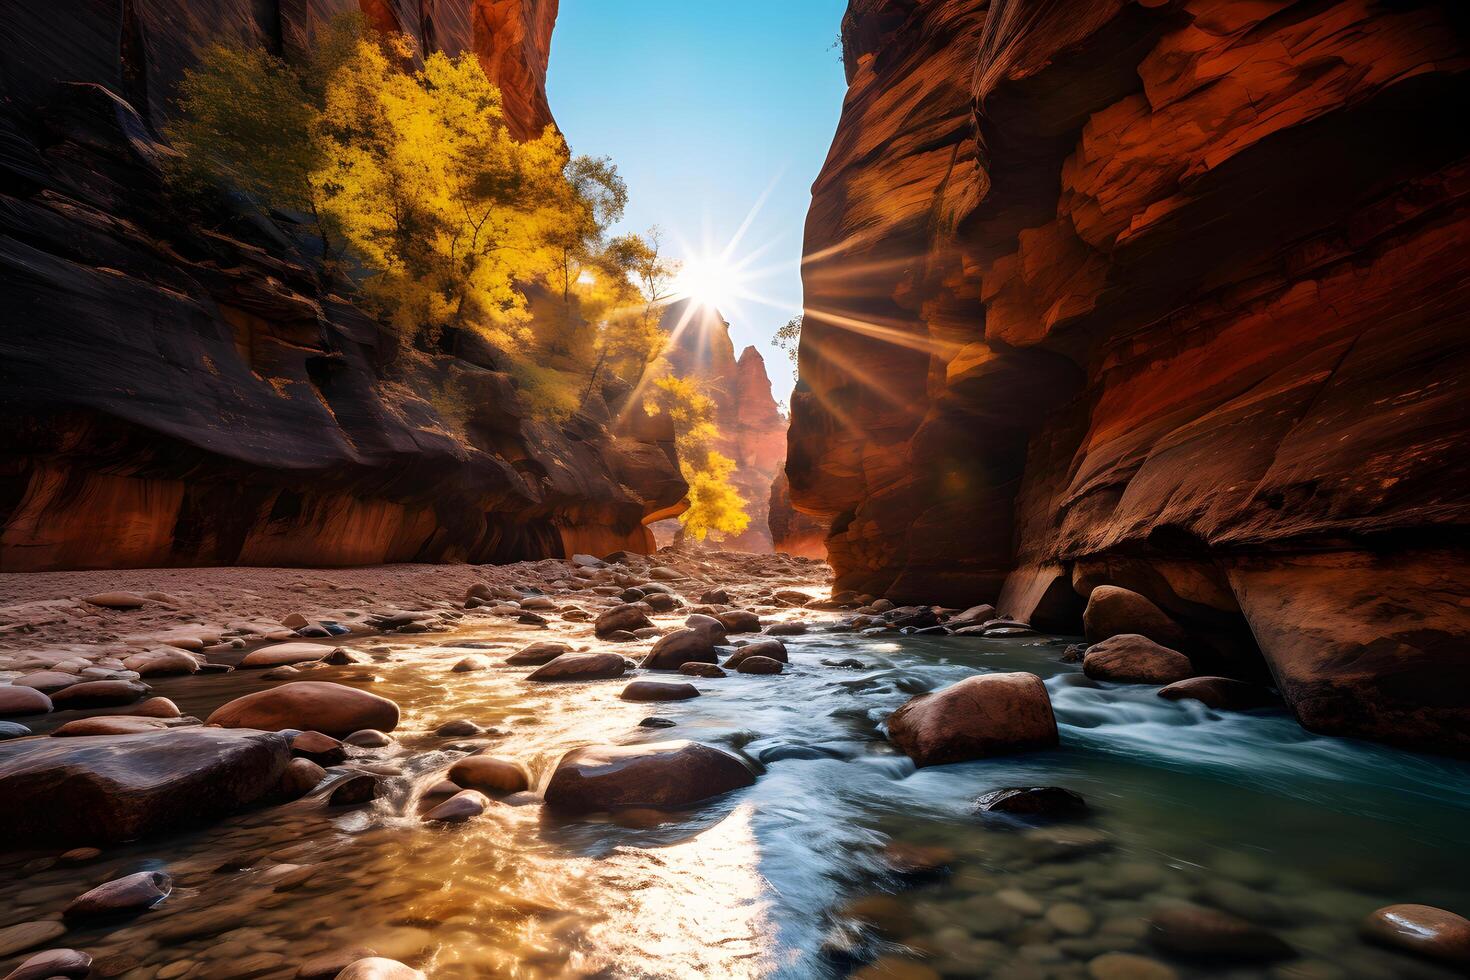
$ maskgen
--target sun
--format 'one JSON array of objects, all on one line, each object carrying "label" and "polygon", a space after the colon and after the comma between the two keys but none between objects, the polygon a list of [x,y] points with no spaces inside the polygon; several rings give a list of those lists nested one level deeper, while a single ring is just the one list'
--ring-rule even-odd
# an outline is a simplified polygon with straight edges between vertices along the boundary
[{"label": "sun", "polygon": [[718,256],[695,256],[685,260],[676,280],[675,287],[680,298],[688,298],[700,304],[723,310],[728,314],[729,309],[742,292],[742,278],[739,269]]}]

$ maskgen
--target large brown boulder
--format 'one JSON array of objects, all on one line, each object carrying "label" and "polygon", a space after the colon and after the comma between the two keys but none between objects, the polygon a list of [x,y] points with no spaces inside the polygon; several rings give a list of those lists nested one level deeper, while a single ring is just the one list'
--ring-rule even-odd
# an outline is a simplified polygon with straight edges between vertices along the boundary
[{"label": "large brown boulder", "polygon": [[148,693],[149,686],[139,681],[131,680],[99,680],[83,682],[66,687],[52,694],[51,699],[54,710],[64,710],[118,706],[133,703]]},{"label": "large brown boulder", "polygon": [[1145,596],[1131,590],[1115,586],[1102,585],[1094,588],[1089,595],[1083,618],[1085,636],[1089,642],[1096,643],[1121,634],[1139,634],[1163,646],[1176,647],[1183,645],[1186,639],[1183,630],[1161,609]]},{"label": "large brown boulder", "polygon": [[753,657],[763,657],[782,663],[789,663],[789,656],[785,644],[777,638],[767,638],[752,642],[738,648],[726,660],[724,666],[729,669],[737,669],[746,660]]},{"label": "large brown boulder", "polygon": [[1059,743],[1057,727],[1046,687],[1037,675],[1022,672],[979,674],[934,693],[919,695],[906,703],[887,719],[890,740],[920,767],[944,764],[1054,747]]},{"label": "large brown boulder", "polygon": [[167,732],[74,739],[29,739],[0,743],[0,800],[25,800],[25,806],[0,806],[0,839],[13,846],[44,842],[55,844],[99,844],[120,842],[208,822],[235,812],[272,794],[291,759],[286,737],[275,733],[194,728]]},{"label": "large brown boulder", "polygon": [[321,644],[302,642],[286,642],[263,647],[248,653],[239,663],[240,668],[267,668],[288,665],[319,662],[333,652],[333,647]]},{"label": "large brown boulder", "polygon": [[620,655],[610,653],[567,653],[557,657],[527,675],[526,680],[539,682],[595,680],[619,677],[627,670],[627,664]]},{"label": "large brown boulder", "polygon": [[52,710],[52,702],[50,697],[38,689],[26,686],[4,685],[0,687],[0,717],[4,717],[47,713]]},{"label": "large brown boulder", "polygon": [[661,637],[654,645],[650,653],[641,663],[644,669],[677,671],[685,662],[718,663],[718,656],[715,650],[715,644],[708,631],[696,629],[680,629]]},{"label": "large brown boulder", "polygon": [[341,739],[362,729],[393,730],[399,722],[399,708],[393,701],[361,690],[332,682],[298,681],[238,698],[223,705],[208,717],[208,724],[229,728],[249,728],[271,731],[291,729],[305,731],[312,730]]},{"label": "large brown boulder", "polygon": [[678,807],[754,784],[754,774],[742,759],[724,750],[692,741],[671,741],[627,746],[602,745],[579,748],[565,754],[558,763],[544,794],[545,803],[554,808],[581,812],[607,810],[623,807]]},{"label": "large brown boulder", "polygon": [[1158,696],[1170,700],[1196,700],[1211,708],[1222,710],[1245,710],[1281,704],[1281,699],[1265,686],[1220,676],[1200,676],[1187,678],[1170,684],[1158,690]]},{"label": "large brown boulder", "polygon": [[658,702],[686,700],[700,696],[700,691],[691,684],[641,680],[630,682],[619,695],[621,700],[636,702]]},{"label": "large brown boulder", "polygon": [[1083,668],[1086,675],[1094,679],[1124,682],[1168,685],[1189,678],[1195,673],[1188,657],[1174,650],[1164,647],[1141,635],[1135,634],[1120,634],[1088,647],[1083,659]]},{"label": "large brown boulder", "polygon": [[1380,908],[1365,918],[1360,927],[1361,934],[1371,942],[1411,952],[1470,972],[1470,920],[1449,911],[1431,906],[1412,904],[1400,904]]}]

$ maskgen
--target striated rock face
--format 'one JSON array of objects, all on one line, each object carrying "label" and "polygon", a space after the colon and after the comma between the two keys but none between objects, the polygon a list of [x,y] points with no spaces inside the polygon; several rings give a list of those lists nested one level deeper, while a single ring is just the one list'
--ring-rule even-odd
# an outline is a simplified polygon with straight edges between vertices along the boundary
[{"label": "striated rock face", "polygon": [[[258,37],[288,50],[345,5],[325,2],[240,3],[130,0],[67,17],[27,4],[5,23],[7,56],[0,68],[9,100],[0,110],[0,443],[0,570],[216,564],[327,565],[446,560],[498,561],[652,547],[645,521],[676,510],[684,492],[667,420],[635,419],[636,432],[612,427],[625,391],[612,382],[591,393],[585,411],[561,426],[532,419],[493,350],[473,336],[447,336],[441,352],[393,351],[394,339],[344,298],[326,292],[292,242],[243,212],[226,235],[180,225],[162,195],[158,166],[170,151],[152,136],[191,48],[223,31]],[[363,6],[374,22],[388,11],[428,49],[474,49],[504,86],[507,108],[527,131],[549,122],[540,85],[555,2],[401,2]]]},{"label": "striated rock face", "polygon": [[1199,648],[1184,651],[1210,672],[1246,677],[1269,670],[1303,723],[1312,729],[1470,752],[1470,660],[1466,660],[1467,368],[1470,364],[1469,131],[1453,123],[1469,89],[1464,11],[1454,3],[1297,2],[1010,0],[852,0],[843,28],[850,92],[807,219],[806,314],[787,468],[794,505],[833,522],[828,545],[840,588],[957,605],[992,600],[1005,614],[1076,623],[1081,597],[1103,583],[1141,592],[1182,624]]},{"label": "striated rock face", "polygon": [[783,467],[777,474],[770,488],[768,502],[768,523],[775,551],[799,556],[823,559],[827,556],[825,540],[829,529],[827,523],[795,510],[791,501],[788,481]]},{"label": "striated rock face", "polygon": [[670,304],[661,322],[671,337],[665,355],[676,375],[697,377],[705,383],[707,393],[715,400],[721,437],[718,449],[738,464],[732,481],[746,502],[751,521],[746,531],[719,543],[724,550],[770,553],[773,549],[768,514],[770,488],[786,457],[786,421],[780,414],[762,356],[754,346],[747,346],[736,360],[728,324],[715,308],[684,302]]}]

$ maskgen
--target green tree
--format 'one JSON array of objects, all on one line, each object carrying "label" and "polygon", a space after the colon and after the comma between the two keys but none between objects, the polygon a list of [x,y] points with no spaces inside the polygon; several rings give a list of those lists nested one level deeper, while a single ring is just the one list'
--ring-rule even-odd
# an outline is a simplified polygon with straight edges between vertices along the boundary
[{"label": "green tree", "polygon": [[797,363],[800,344],[801,333],[804,316],[798,313],[777,330],[773,337],[773,344],[786,352],[793,365]]},{"label": "green tree", "polygon": [[720,435],[715,419],[716,404],[701,388],[695,379],[666,375],[654,381],[650,412],[667,412],[673,421],[681,470],[689,489],[687,496],[690,506],[679,518],[686,533],[701,541],[711,534],[718,538],[743,532],[750,523],[745,501],[729,480],[735,469],[735,462],[713,448]]}]

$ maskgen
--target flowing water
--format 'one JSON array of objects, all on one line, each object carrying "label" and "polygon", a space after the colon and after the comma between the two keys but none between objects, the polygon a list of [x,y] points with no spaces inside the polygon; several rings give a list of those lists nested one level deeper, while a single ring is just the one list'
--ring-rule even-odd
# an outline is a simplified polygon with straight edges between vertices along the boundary
[{"label": "flowing water", "polygon": [[[369,807],[335,811],[312,799],[242,815],[198,832],[110,850],[81,865],[21,854],[0,867],[0,926],[51,917],[85,888],[136,869],[165,868],[177,879],[172,897],[137,920],[70,932],[55,943],[93,951],[99,975],[129,977],[291,977],[306,956],[364,946],[446,977],[839,977],[873,955],[919,955],[944,977],[1086,977],[1090,958],[1117,949],[1167,960],[1181,976],[1442,977],[1451,972],[1359,942],[1355,926],[1365,913],[1392,901],[1470,910],[1470,767],[1458,762],[1305,733],[1282,712],[1226,713],[1157,698],[1152,687],[1096,684],[1059,660],[1060,642],[1036,637],[996,640],[815,634],[788,639],[793,662],[786,675],[697,680],[702,698],[645,706],[618,700],[623,681],[533,686],[515,668],[456,674],[448,670],[476,642],[493,657],[547,634],[501,625],[436,636],[353,639],[382,661],[368,667],[326,668],[309,676],[369,686],[404,708],[396,745],[354,755],[390,774],[387,794]],[[579,743],[652,741],[685,737],[729,747],[765,765],[755,786],[682,813],[561,821],[533,805],[497,807],[471,824],[438,827],[418,821],[416,792],[471,747],[526,761],[543,781],[560,752]],[[1046,678],[1062,734],[1057,751],[919,770],[882,740],[879,723],[908,697],[981,671],[1022,669]],[[1169,960],[1148,947],[1143,918],[1157,905],[1181,899],[1225,909],[1275,930],[1301,954],[1278,964],[1207,965]],[[979,820],[970,801],[993,787],[1059,784],[1085,795],[1094,812],[1086,822],[1025,829]],[[252,672],[162,680],[154,689],[200,717],[225,700],[271,684]],[[938,846],[952,852],[948,877],[906,883],[885,872],[879,855],[887,842]],[[456,717],[494,727],[491,738],[449,740],[427,733]],[[852,903],[878,930],[857,934],[835,910]],[[637,725],[652,713],[677,723],[662,731]],[[861,660],[863,669],[823,666],[844,657]]]}]

